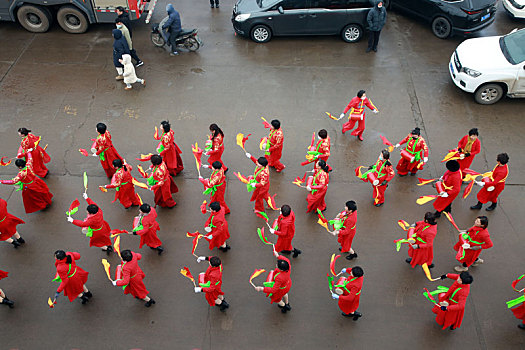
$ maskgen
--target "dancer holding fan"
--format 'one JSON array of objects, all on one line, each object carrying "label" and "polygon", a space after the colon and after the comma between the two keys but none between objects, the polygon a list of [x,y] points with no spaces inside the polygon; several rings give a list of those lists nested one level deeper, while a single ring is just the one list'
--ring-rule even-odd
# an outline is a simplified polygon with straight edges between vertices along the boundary
[{"label": "dancer holding fan", "polygon": [[289,303],[289,298],[288,293],[292,285],[292,282],[290,276],[290,260],[274,251],[274,255],[277,259],[276,269],[272,270],[269,274],[266,282],[264,283],[264,287],[260,286],[253,286],[257,292],[263,292],[267,294],[272,303],[276,302],[282,313],[286,313],[292,309]]},{"label": "dancer holding fan", "polygon": [[154,137],[156,140],[160,140],[156,150],[160,155],[163,159],[166,164],[168,170],[170,175],[175,176],[183,170],[184,168],[181,156],[180,155],[182,152],[174,140],[174,132],[171,128],[169,121],[162,121],[160,126],[163,131],[159,137],[157,127]]},{"label": "dancer holding fan", "polygon": [[38,176],[42,178],[46,178],[49,173],[49,169],[44,164],[50,162],[50,157],[45,150],[39,144],[42,138],[30,133],[32,132],[26,128],[19,128],[18,131],[19,136],[22,138],[21,144],[18,151],[17,158],[24,158],[27,162],[27,153],[31,153],[33,160],[33,167],[34,173]]},{"label": "dancer holding fan", "polygon": [[206,257],[202,256],[197,259],[198,264],[199,263],[204,260],[209,261],[209,266],[205,273],[199,274],[199,286],[194,288],[196,294],[204,291],[206,300],[207,300],[210,306],[218,306],[223,313],[229,306],[229,305],[224,298],[224,293],[221,289],[222,285],[222,266],[220,258],[216,256]]},{"label": "dancer holding fan", "polygon": [[76,260],[80,259],[80,254],[76,252],[66,252],[62,250],[58,250],[54,253],[55,259],[56,275],[54,281],[60,283],[53,300],[53,304],[55,304],[58,297],[63,290],[64,296],[68,296],[70,303],[77,298],[81,298],[82,304],[86,304],[92,296],[92,294],[86,286],[86,284],[88,277],[88,273],[76,264]]}]

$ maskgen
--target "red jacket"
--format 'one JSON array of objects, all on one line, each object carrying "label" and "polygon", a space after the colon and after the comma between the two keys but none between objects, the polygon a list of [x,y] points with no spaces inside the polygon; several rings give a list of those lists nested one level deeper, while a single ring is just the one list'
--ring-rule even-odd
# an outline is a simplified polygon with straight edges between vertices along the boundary
[{"label": "red jacket", "polygon": [[339,296],[338,305],[342,312],[349,314],[354,313],[358,309],[359,305],[360,296],[363,282],[363,277],[353,277],[351,276],[346,278],[342,286],[337,288],[343,289],[343,294]]},{"label": "red jacket", "polygon": [[[264,200],[268,197],[268,193],[270,186],[270,182],[269,171],[268,166],[264,167],[261,166],[257,166],[254,171],[253,178],[257,181],[256,186],[252,194],[251,201],[255,201],[257,197],[263,197]],[[256,164],[257,160],[253,155],[250,159]]]},{"label": "red jacket", "polygon": [[[149,247],[154,248],[158,247],[162,245],[162,243],[157,236],[156,232],[161,229],[156,220],[157,216],[157,211],[152,207],[149,214],[143,216],[139,221],[138,226],[134,228],[134,233],[140,236],[140,240],[139,249],[145,244]],[[138,229],[141,225],[143,229]]]},{"label": "red jacket", "polygon": [[[103,213],[100,207],[96,214],[89,214],[84,221],[78,220],[73,220],[73,224],[80,227],[86,227],[92,229],[92,235],[90,238],[90,247],[93,246],[100,247],[113,245],[110,239],[110,227],[108,223],[104,220]],[[89,205],[93,204],[96,205],[96,203],[90,198],[85,199]]]},{"label": "red jacket", "polygon": [[214,306],[217,299],[219,295],[224,295],[221,289],[222,283],[222,265],[218,266],[219,267],[214,267],[210,265],[207,269],[204,276],[204,284],[207,284],[209,281],[209,287],[202,287],[202,291],[206,293],[205,297],[208,302],[210,306]]},{"label": "red jacket", "polygon": [[26,223],[25,222],[12,214],[8,213],[7,208],[7,202],[3,199],[0,198],[0,241],[4,241],[12,237],[17,231],[17,225]]},{"label": "red jacket", "polygon": [[[470,168],[476,154],[480,153],[481,147],[481,143],[479,139],[476,139],[473,143],[471,147],[470,154],[469,156],[464,158],[465,159],[459,159],[458,161],[460,165],[460,169],[462,170],[466,168]],[[467,144],[469,139],[469,135],[464,135],[458,143],[458,149],[461,149],[463,154],[467,153],[466,152],[465,148]]]},{"label": "red jacket", "polygon": [[282,271],[278,269],[275,269],[273,279],[274,284],[273,287],[264,287],[263,292],[267,294],[267,296],[271,298],[271,303],[278,302],[288,293],[291,287],[292,283],[290,276],[291,269],[291,265],[289,259],[281,255],[279,255],[277,259],[287,261],[290,267],[289,271]]},{"label": "red jacket", "polygon": [[116,286],[125,286],[124,293],[127,294],[131,294],[136,297],[142,299],[146,297],[149,292],[146,288],[143,282],[145,275],[144,273],[138,264],[138,260],[142,258],[141,254],[132,252],[132,260],[128,262],[122,262],[122,278],[116,281]]},{"label": "red jacket", "polygon": [[292,210],[290,214],[286,217],[281,214],[276,220],[277,228],[274,233],[279,237],[275,245],[275,251],[279,252],[284,250],[289,251],[293,250],[292,244],[292,240],[295,234],[295,214]]},{"label": "red jacket", "polygon": [[447,170],[443,176],[443,182],[445,190],[449,197],[438,197],[434,202],[434,207],[437,211],[441,212],[450,204],[451,204],[460,192],[462,183],[462,172],[459,170],[455,172],[451,172]]},{"label": "red jacket", "polygon": [[[486,203],[489,201],[497,204],[497,199],[499,195],[505,187],[505,183],[509,173],[508,166],[507,164],[503,165],[497,165],[493,170],[492,175],[487,178],[482,179],[485,183],[482,189],[478,192],[477,199],[482,203]],[[495,187],[492,191],[488,191],[491,187]]]},{"label": "red jacket", "polygon": [[424,157],[428,157],[429,153],[428,148],[426,142],[423,137],[419,136],[416,141],[412,138],[412,134],[410,134],[398,143],[401,145],[407,143],[406,147],[404,148],[413,155],[419,154],[419,159],[417,159],[422,161]]},{"label": "red jacket", "polygon": [[216,213],[212,212],[209,217],[205,224],[205,227],[211,227],[211,232],[205,235],[212,235],[212,239],[209,242],[209,248],[210,250],[216,247],[220,247],[224,244],[226,240],[230,238],[227,221],[225,219],[225,208],[221,207],[220,211]]},{"label": "red jacket", "polygon": [[75,300],[83,290],[83,286],[87,281],[88,273],[78,266],[76,264],[76,260],[80,259],[80,254],[76,252],[67,252],[66,255],[71,257],[71,264],[67,264],[67,258],[55,261],[56,272],[61,281],[57,291],[59,293],[64,291],[64,295],[68,297],[70,301]]},{"label": "red jacket", "polygon": [[412,246],[409,246],[408,255],[412,258],[411,265],[413,268],[417,265],[423,265],[425,262],[428,265],[432,264],[433,258],[433,242],[437,233],[437,225],[432,225],[422,221],[416,223],[414,234],[411,238],[415,238],[415,243],[420,247],[417,249],[413,249]]},{"label": "red jacket", "polygon": [[338,237],[338,241],[341,245],[341,252],[349,252],[354,238],[356,233],[357,215],[357,210],[348,215],[344,210],[338,215],[342,222],[343,226],[339,231]]},{"label": "red jacket", "polygon": [[371,102],[368,98],[362,99],[356,96],[356,97],[352,98],[351,100],[343,112],[346,114],[351,108],[351,110],[350,114],[359,115],[363,114],[363,118],[364,118],[366,114],[364,110],[364,106],[366,106],[371,109],[373,110],[377,109]]},{"label": "red jacket", "polygon": [[[458,242],[454,245],[454,249],[458,252],[455,258],[461,263],[466,263],[469,267],[478,258],[482,250],[491,248],[494,245],[490,238],[489,232],[481,227],[473,226],[467,232],[465,237],[460,233]],[[463,249],[462,246],[464,243],[468,243],[472,247],[482,247],[478,250],[467,249]]]},{"label": "red jacket", "polygon": [[439,306],[435,305],[433,311],[436,315],[436,322],[444,327],[443,329],[453,326],[453,328],[460,328],[464,314],[464,310],[466,303],[466,301],[470,291],[470,284],[459,284],[457,281],[459,274],[447,274],[447,278],[455,280],[455,281],[446,293],[439,294],[439,302],[446,301],[450,304],[444,312]]},{"label": "red jacket", "polygon": [[309,149],[311,151],[316,151],[322,153],[316,157],[318,158],[316,159],[321,159],[325,161],[325,163],[328,159],[330,155],[330,147],[331,149],[330,141],[330,137],[325,138],[327,139],[322,139],[318,140],[317,144]]}]

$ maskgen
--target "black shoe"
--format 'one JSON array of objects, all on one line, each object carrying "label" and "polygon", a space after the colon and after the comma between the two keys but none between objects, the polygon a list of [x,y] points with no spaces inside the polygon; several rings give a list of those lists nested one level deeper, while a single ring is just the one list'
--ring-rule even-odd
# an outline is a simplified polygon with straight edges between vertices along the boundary
[{"label": "black shoe", "polygon": [[229,304],[224,300],[223,300],[220,305],[218,305],[220,309],[220,311],[224,312],[225,310],[229,308]]},{"label": "black shoe", "polygon": [[228,245],[225,246],[227,247],[219,247],[218,249],[224,252],[226,252],[230,249],[232,248]]},{"label": "black shoe", "polygon": [[145,303],[145,307],[150,307],[151,305],[156,303],[154,299],[150,298],[150,299],[149,301]]},{"label": "black shoe", "polygon": [[347,314],[343,312],[341,314],[346,317],[351,317],[354,315],[352,314]]},{"label": "black shoe", "polygon": [[436,267],[435,266],[434,263],[432,263],[427,267],[432,268]]},{"label": "black shoe", "polygon": [[218,8],[219,8],[219,4],[216,4],[215,7]]},{"label": "black shoe", "polygon": [[155,249],[159,252],[158,253],[159,256],[163,253],[164,249],[162,246],[160,246]]},{"label": "black shoe", "polygon": [[521,323],[523,324],[519,324],[518,327],[518,328],[523,329],[525,329],[525,324]]},{"label": "black shoe", "polygon": [[355,258],[357,258],[357,253],[354,252],[353,254],[350,254],[347,256],[346,257],[347,260],[351,260]]},{"label": "black shoe", "polygon": [[362,314],[359,312],[355,311],[352,315],[353,316],[353,320],[356,321],[361,317],[362,317]]},{"label": "black shoe", "polygon": [[287,313],[285,312],[291,311],[292,308],[291,308],[290,304],[285,304],[285,306],[281,307],[281,312],[283,313]]},{"label": "black shoe", "polygon": [[478,203],[477,204],[470,207],[471,210],[480,210],[482,207],[482,203],[478,201]]},{"label": "black shoe", "polygon": [[303,253],[302,252],[301,250],[297,249],[294,248],[293,255],[292,257],[295,258],[297,258],[299,254]]},{"label": "black shoe", "polygon": [[89,291],[87,292],[86,292],[83,294],[89,298],[91,298],[93,296],[91,292]]},{"label": "black shoe", "polygon": [[213,8],[214,8],[214,4],[211,4],[210,7]]},{"label": "black shoe", "polygon": [[107,250],[105,250],[107,255],[109,256],[113,251],[113,247],[111,246],[107,246]]},{"label": "black shoe", "polygon": [[368,53],[372,50],[371,49],[369,46],[366,50],[366,53]]},{"label": "black shoe", "polygon": [[138,63],[137,61],[136,67],[139,67],[145,64],[144,63],[143,61],[139,61]]},{"label": "black shoe", "polygon": [[12,240],[14,241],[10,243],[13,244],[14,248],[17,249],[21,244],[16,240]]},{"label": "black shoe", "polygon": [[279,253],[283,254],[287,254],[285,255],[291,254],[291,251],[289,250],[283,250]]},{"label": "black shoe", "polygon": [[455,329],[454,326],[450,326],[449,330],[450,329],[452,331]]},{"label": "black shoe", "polygon": [[407,176],[407,174],[398,174],[398,176],[403,177]]},{"label": "black shoe", "polygon": [[492,211],[497,207],[497,203],[495,203],[493,202],[490,206],[486,208],[486,211]]},{"label": "black shoe", "polygon": [[412,258],[410,257],[405,259],[406,263],[409,263],[410,264],[412,260]]},{"label": "black shoe", "polygon": [[6,298],[4,298],[1,304],[5,304],[6,305],[10,307],[8,308],[13,308],[14,306],[14,302]]},{"label": "black shoe", "polygon": [[378,204],[374,204],[374,206],[379,207],[383,205],[385,203],[376,203]]},{"label": "black shoe", "polygon": [[89,300],[88,296],[84,293],[83,293],[81,297],[80,297],[82,301],[82,304],[86,304]]},{"label": "black shoe", "polygon": [[21,237],[17,239],[16,240],[21,244],[22,244],[26,243],[24,239]]},{"label": "black shoe", "polygon": [[377,48],[375,48],[371,49],[375,52],[377,52]]},{"label": "black shoe", "polygon": [[415,173],[410,172],[410,176],[414,176],[417,174]]},{"label": "black shoe", "polygon": [[339,251],[342,251],[342,248],[340,246],[339,249],[338,247]]}]

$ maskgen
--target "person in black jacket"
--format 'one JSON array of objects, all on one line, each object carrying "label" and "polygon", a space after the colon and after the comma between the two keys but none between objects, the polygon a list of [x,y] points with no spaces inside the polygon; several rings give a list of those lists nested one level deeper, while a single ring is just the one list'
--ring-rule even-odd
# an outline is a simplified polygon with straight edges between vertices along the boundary
[{"label": "person in black jacket", "polygon": [[385,9],[381,0],[377,0],[374,2],[374,6],[368,13],[367,18],[368,28],[370,32],[369,36],[368,45],[366,52],[370,52],[372,50],[377,53],[377,47],[379,39],[380,33],[382,29],[386,22],[386,18],[387,14]]},{"label": "person in black jacket", "polygon": [[129,17],[129,15],[122,6],[118,6],[116,9],[116,14],[117,12],[118,17],[128,30],[131,38],[132,38],[132,32],[131,21]]},{"label": "person in black jacket", "polygon": [[115,28],[112,32],[114,38],[113,49],[113,61],[117,71],[118,75],[115,79],[118,80],[124,80],[123,73],[123,66],[119,60],[122,59],[122,54],[130,54],[129,46],[128,45],[120,30]]},{"label": "person in black jacket", "polygon": [[166,22],[162,27],[162,30],[169,28],[169,43],[171,46],[171,51],[170,56],[178,55],[178,52],[176,50],[176,39],[182,31],[181,22],[179,12],[175,10],[172,4],[167,4],[166,8],[169,18]]}]

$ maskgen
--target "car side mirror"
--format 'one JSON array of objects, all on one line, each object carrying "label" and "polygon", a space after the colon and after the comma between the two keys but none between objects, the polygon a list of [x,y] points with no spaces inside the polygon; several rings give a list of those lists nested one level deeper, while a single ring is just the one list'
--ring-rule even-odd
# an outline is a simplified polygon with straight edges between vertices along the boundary
[{"label": "car side mirror", "polygon": [[284,10],[282,6],[279,6],[277,9],[280,14],[284,14]]}]

